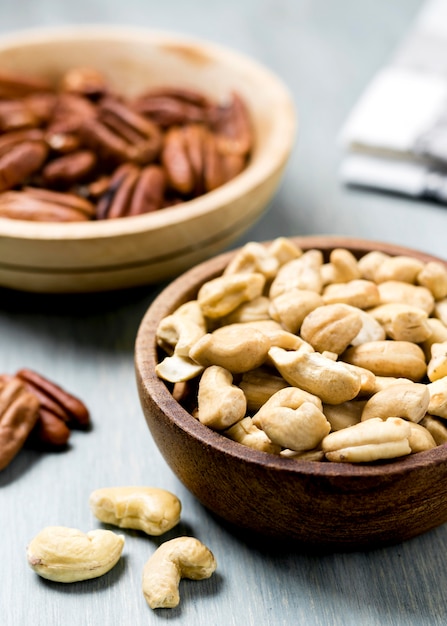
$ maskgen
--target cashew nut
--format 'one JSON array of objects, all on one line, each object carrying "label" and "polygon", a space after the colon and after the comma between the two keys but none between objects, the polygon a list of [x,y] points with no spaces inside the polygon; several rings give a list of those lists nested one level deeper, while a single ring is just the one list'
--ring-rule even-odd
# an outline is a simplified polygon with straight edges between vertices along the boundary
[{"label": "cashew nut", "polygon": [[222,326],[223,325],[238,323],[247,323],[262,320],[270,320],[269,310],[270,306],[270,300],[264,296],[260,296],[250,301],[242,304],[229,314],[220,320]]},{"label": "cashew nut", "polygon": [[447,443],[447,425],[445,420],[429,415],[427,415],[421,420],[420,424],[426,428],[430,433],[435,441],[437,445],[439,445]]},{"label": "cashew nut", "polygon": [[278,261],[279,265],[281,266],[294,259],[299,257],[303,255],[303,251],[297,246],[289,239],[285,237],[277,237],[268,247],[268,251],[269,255],[275,257]]},{"label": "cashew nut", "polygon": [[430,394],[430,400],[427,412],[431,415],[447,419],[447,377],[444,377],[427,384],[427,388]]},{"label": "cashew nut", "polygon": [[320,398],[323,403],[338,404],[354,398],[359,392],[361,385],[360,376],[341,362],[335,362],[317,352],[310,353],[304,350],[286,351],[277,347],[272,347],[269,351],[269,356],[284,379],[291,385],[302,389]]},{"label": "cashew nut", "polygon": [[431,359],[431,348],[434,343],[442,343],[447,341],[447,328],[442,321],[436,318],[431,318],[431,317],[427,319],[427,323],[431,331],[430,335],[423,343],[422,341],[420,345],[423,350],[427,360]]},{"label": "cashew nut", "polygon": [[266,358],[271,344],[267,335],[255,328],[250,324],[232,324],[217,329],[212,333],[208,333],[194,344],[190,352],[190,357],[201,366],[219,365],[233,373],[242,373],[256,368],[263,364]]},{"label": "cashew nut", "polygon": [[361,279],[355,279],[346,283],[335,283],[327,285],[323,291],[322,297],[325,304],[344,303],[362,309],[368,309],[378,305],[380,302],[380,296],[378,287],[374,282]]},{"label": "cashew nut", "polygon": [[311,311],[324,304],[321,294],[314,291],[294,288],[283,293],[271,300],[269,310],[270,317],[280,323],[288,331],[294,333],[298,332],[304,319]]},{"label": "cashew nut", "polygon": [[359,313],[359,309],[342,303],[336,303],[318,307],[307,315],[304,319],[301,326],[301,337],[306,341],[311,344],[316,351],[321,352],[328,351],[340,354],[348,347],[359,332],[362,326],[362,322]]},{"label": "cashew nut", "polygon": [[323,452],[319,447],[313,450],[297,451],[285,449],[281,451],[280,456],[285,458],[292,459],[299,461],[309,461],[314,462],[323,461],[325,457]]},{"label": "cashew nut", "polygon": [[195,538],[191,537],[178,537],[160,545],[146,563],[143,571],[142,588],[144,596],[150,608],[174,608],[180,603],[179,586],[181,578],[187,578],[197,580],[209,578],[215,570],[217,565],[214,555],[205,545]]},{"label": "cashew nut", "polygon": [[357,260],[353,254],[349,250],[342,248],[336,248],[330,252],[329,263],[324,264],[321,269],[321,273],[324,284],[348,282],[349,281],[361,278],[361,275]]},{"label": "cashew nut", "polygon": [[338,405],[323,404],[323,412],[325,415],[331,426],[331,431],[337,431],[348,427],[358,423],[361,421],[361,415],[366,402],[366,400],[351,400]]},{"label": "cashew nut", "polygon": [[200,289],[197,298],[205,317],[214,319],[226,316],[233,311],[240,305],[245,302],[253,300],[261,295],[265,284],[265,277],[259,273],[241,273],[237,274],[225,275],[206,282]]},{"label": "cashew nut", "polygon": [[223,430],[228,428],[245,416],[246,410],[246,399],[243,390],[232,384],[233,378],[232,374],[227,370],[219,366],[215,365],[206,368],[200,380],[198,394],[198,418],[201,423],[215,430]]},{"label": "cashew nut", "polygon": [[418,275],[424,268],[424,263],[416,258],[404,255],[399,255],[382,260],[382,261],[374,273],[374,278],[375,282],[379,283],[391,280],[400,281],[408,283],[415,283]]},{"label": "cashew nut", "polygon": [[201,365],[187,357],[183,357],[175,354],[174,355],[165,357],[161,362],[157,364],[155,370],[157,375],[164,380],[175,383],[189,380],[199,375],[204,369]]},{"label": "cashew nut", "polygon": [[162,346],[166,344],[174,348],[176,354],[181,356],[188,357],[191,346],[202,336],[206,333],[206,324],[199,302],[195,300],[183,304],[170,315],[161,320],[158,326],[156,334],[158,344]]},{"label": "cashew nut", "polygon": [[434,308],[433,313],[434,317],[440,320],[444,325],[445,326],[447,326],[447,297],[436,302]]},{"label": "cashew nut", "polygon": [[436,447],[436,442],[433,436],[430,432],[426,427],[419,423],[410,423],[411,431],[410,433],[409,442],[412,452],[413,453],[419,452],[431,449]]},{"label": "cashew nut", "polygon": [[355,346],[348,348],[342,356],[343,360],[347,362],[370,370],[377,376],[387,376],[407,378],[414,381],[420,381],[424,376],[426,372],[426,365],[425,356],[421,348],[417,345],[413,343],[404,341],[374,341]]},{"label": "cashew nut", "polygon": [[389,417],[400,417],[415,423],[419,423],[426,413],[430,402],[430,395],[426,385],[412,382],[396,384],[374,394],[366,403],[363,410],[361,418],[362,421],[378,417],[385,419]]},{"label": "cashew nut", "polygon": [[447,267],[442,263],[434,261],[428,261],[417,275],[417,283],[429,289],[437,301],[447,297]]},{"label": "cashew nut", "polygon": [[253,412],[258,411],[265,402],[275,393],[281,389],[288,387],[288,383],[281,377],[268,370],[261,368],[256,369],[243,374],[239,386],[243,391],[246,398],[248,411]]},{"label": "cashew nut", "polygon": [[108,530],[99,529],[84,533],[76,529],[59,526],[51,526],[45,528],[36,535],[27,547],[27,556],[28,562],[32,569],[42,577],[53,581],[67,583],[95,578],[103,575],[113,568],[120,558],[124,544],[124,537]]},{"label": "cashew nut", "polygon": [[428,315],[432,314],[435,304],[434,297],[430,290],[424,287],[411,284],[401,281],[389,280],[377,285],[380,296],[380,303],[399,303],[412,305],[425,310]]},{"label": "cashew nut", "polygon": [[317,293],[321,293],[322,287],[322,280],[320,270],[323,263],[323,256],[320,250],[308,250],[298,258],[292,260],[281,266],[271,285],[269,293],[270,298],[274,298],[287,291],[294,289],[301,289],[313,291]]},{"label": "cashew nut", "polygon": [[411,448],[409,442],[411,431],[410,423],[398,417],[391,417],[384,421],[379,418],[374,418],[329,434],[323,439],[322,448],[328,460],[339,462],[369,462],[381,459],[394,458],[411,454]]},{"label": "cashew nut", "polygon": [[229,275],[239,273],[261,273],[268,279],[274,278],[279,268],[279,263],[278,259],[270,254],[268,249],[260,243],[256,242],[249,242],[242,247],[234,256],[224,270],[223,275]]},{"label": "cashew nut", "polygon": [[282,447],[297,451],[313,450],[330,431],[330,425],[323,413],[320,399],[300,389],[293,387],[289,387],[279,391],[270,398],[253,417],[253,424],[263,430],[271,441]]},{"label": "cashew nut", "polygon": [[175,495],[163,489],[151,487],[126,486],[122,487],[101,488],[92,492],[89,499],[91,510],[96,517],[103,522],[125,528],[141,530],[149,535],[156,536],[163,534],[179,523],[181,510],[181,503]]},{"label": "cashew nut", "polygon": [[374,250],[367,253],[361,257],[358,261],[358,267],[361,273],[361,277],[365,279],[375,281],[374,277],[376,272],[382,263],[391,256],[383,252],[376,250]]},{"label": "cashew nut", "polygon": [[247,416],[225,431],[225,435],[231,439],[237,442],[257,450],[273,454],[279,454],[281,450],[281,446],[274,444],[263,430],[254,425],[252,418]]},{"label": "cashew nut", "polygon": [[359,314],[362,325],[358,334],[351,340],[351,345],[355,346],[370,341],[380,341],[385,340],[386,336],[385,331],[378,321],[366,311],[358,309]]},{"label": "cashew nut", "polygon": [[399,341],[409,341],[415,343],[420,343],[428,339],[432,332],[431,328],[427,322],[428,318],[426,311],[417,307],[411,305],[399,303],[386,303],[369,310],[369,314],[381,324],[385,331],[387,337]]},{"label": "cashew nut", "polygon": [[441,378],[447,375],[447,341],[440,343],[434,343],[431,347],[431,358],[427,366],[427,375],[430,381],[432,382]]}]

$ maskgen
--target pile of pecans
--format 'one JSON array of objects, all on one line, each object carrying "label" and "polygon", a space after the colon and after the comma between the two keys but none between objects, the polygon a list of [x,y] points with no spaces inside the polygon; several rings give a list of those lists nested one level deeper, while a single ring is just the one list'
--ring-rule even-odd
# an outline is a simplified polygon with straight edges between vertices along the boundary
[{"label": "pile of pecans", "polygon": [[187,201],[213,190],[235,177],[245,168],[253,147],[253,132],[248,110],[241,96],[234,91],[225,103],[216,102],[198,91],[187,88],[169,86],[149,89],[132,98],[116,93],[103,74],[92,68],[76,67],[67,71],[55,86],[41,78],[8,74],[0,71],[0,217],[38,221],[66,222],[120,218],[151,212]]},{"label": "pile of pecans", "polygon": [[89,411],[83,402],[53,382],[32,370],[24,368],[12,375],[6,374],[0,375],[0,471],[7,467],[25,445],[42,450],[58,450],[66,446],[72,429],[86,429],[90,423]]}]

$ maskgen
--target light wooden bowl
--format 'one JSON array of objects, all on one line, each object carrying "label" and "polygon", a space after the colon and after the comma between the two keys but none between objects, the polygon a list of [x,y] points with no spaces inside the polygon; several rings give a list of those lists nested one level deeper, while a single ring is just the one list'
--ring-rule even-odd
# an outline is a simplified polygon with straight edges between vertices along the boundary
[{"label": "light wooden bowl", "polygon": [[73,66],[96,66],[122,94],[135,95],[147,87],[159,85],[190,86],[216,99],[225,98],[234,89],[244,98],[250,110],[254,126],[256,145],[249,165],[238,177],[212,192],[178,206],[151,214],[123,219],[70,224],[40,223],[0,219],[0,286],[36,292],[83,292],[116,289],[158,282],[172,277],[224,249],[246,231],[264,212],[280,181],[295,139],[296,121],[295,110],[289,94],[282,82],[267,69],[241,54],[214,44],[175,34],[142,30],[137,28],[109,26],[72,26],[34,30],[2,36],[0,40],[0,64],[3,69],[56,78]]},{"label": "light wooden bowl", "polygon": [[[266,535],[293,540],[310,549],[333,550],[363,549],[407,540],[447,521],[447,444],[391,462],[358,466],[353,464],[296,461],[254,450],[232,441],[204,426],[173,399],[169,386],[155,375],[155,369],[159,356],[156,345],[155,334],[159,321],[184,302],[194,298],[200,285],[221,273],[233,253],[226,253],[198,266],[171,283],[152,304],[143,319],[137,336],[135,354],[136,375],[143,412],[153,438],[171,469],[201,503],[232,526]],[[359,256],[372,249],[381,250],[391,255],[408,254],[425,261],[434,260],[431,256],[394,245],[335,237],[310,237],[293,239],[304,249],[317,248],[329,253],[334,247],[346,247]]]}]

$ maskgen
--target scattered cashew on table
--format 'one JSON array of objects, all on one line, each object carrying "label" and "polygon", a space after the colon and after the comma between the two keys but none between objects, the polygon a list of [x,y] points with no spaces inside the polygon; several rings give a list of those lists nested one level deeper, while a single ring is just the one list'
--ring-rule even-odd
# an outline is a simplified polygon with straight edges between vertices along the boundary
[{"label": "scattered cashew on table", "polygon": [[[42,577],[54,582],[65,583],[84,581],[104,575],[119,562],[125,543],[124,536],[109,530],[98,529],[85,533],[78,529],[61,526],[48,526],[40,531],[27,546],[27,560],[31,568]],[[159,536],[176,526],[180,520],[181,502],[175,495],[166,490],[152,487],[126,486],[102,488],[91,492],[89,500],[91,510],[100,521],[123,528],[141,530],[150,536]],[[197,580],[209,578],[217,567],[216,559],[208,547],[194,537],[181,536],[162,543],[154,552],[145,565],[143,573],[142,592],[151,609],[176,607],[180,603],[179,584],[182,577]]]},{"label": "scattered cashew on table", "polygon": [[302,250],[289,239],[280,237],[268,244],[248,243],[235,253],[221,275],[202,284],[196,296],[160,321],[156,334],[157,342],[164,355],[156,367],[157,376],[173,384],[173,395],[181,403],[185,398],[193,416],[205,425],[242,444],[289,459],[362,463],[395,458],[430,449],[447,441],[447,266],[437,261],[424,262],[407,255],[392,256],[374,249],[358,259],[346,248],[334,248],[326,259],[319,249]]}]

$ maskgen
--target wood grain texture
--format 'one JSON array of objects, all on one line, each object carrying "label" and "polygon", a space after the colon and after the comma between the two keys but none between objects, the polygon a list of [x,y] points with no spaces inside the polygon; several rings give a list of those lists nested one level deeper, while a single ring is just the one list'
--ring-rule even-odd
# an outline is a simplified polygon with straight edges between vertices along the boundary
[{"label": "wood grain texture", "polygon": [[[445,525],[407,542],[366,552],[311,556],[287,543],[256,539],[248,533],[236,533],[208,512],[174,476],[152,440],[139,403],[133,365],[134,342],[141,319],[160,289],[149,289],[85,296],[45,296],[0,290],[0,370],[10,372],[27,365],[41,371],[83,398],[92,412],[93,428],[89,433],[76,433],[67,453],[42,455],[26,449],[0,477],[0,592],[1,624],[7,626],[124,626],[156,626],[167,622],[180,626],[291,626],[444,626],[447,620],[446,573],[447,529]],[[240,241],[263,240],[282,235],[329,233],[394,242],[445,257],[446,210],[428,203],[343,189],[336,178],[340,154],[335,140],[345,116],[374,71],[380,67],[408,27],[422,0],[403,0],[360,3],[356,0],[264,3],[249,0],[230,0],[210,6],[210,1],[148,3],[142,0],[78,0],[74,2],[21,0],[19,12],[17,3],[0,4],[1,32],[32,26],[85,22],[128,23],[190,33],[228,44],[263,60],[287,81],[299,106],[301,131],[283,183],[266,215]],[[26,566],[25,545],[43,526],[52,523],[68,524],[87,530],[98,525],[88,509],[88,497],[92,488],[129,483],[150,484],[173,490],[183,502],[183,520],[174,533],[195,535],[214,550],[219,570],[207,581],[182,581],[180,608],[155,614],[147,607],[140,592],[142,567],[159,541],[128,532],[122,563],[105,578],[67,587],[44,582]]]}]

